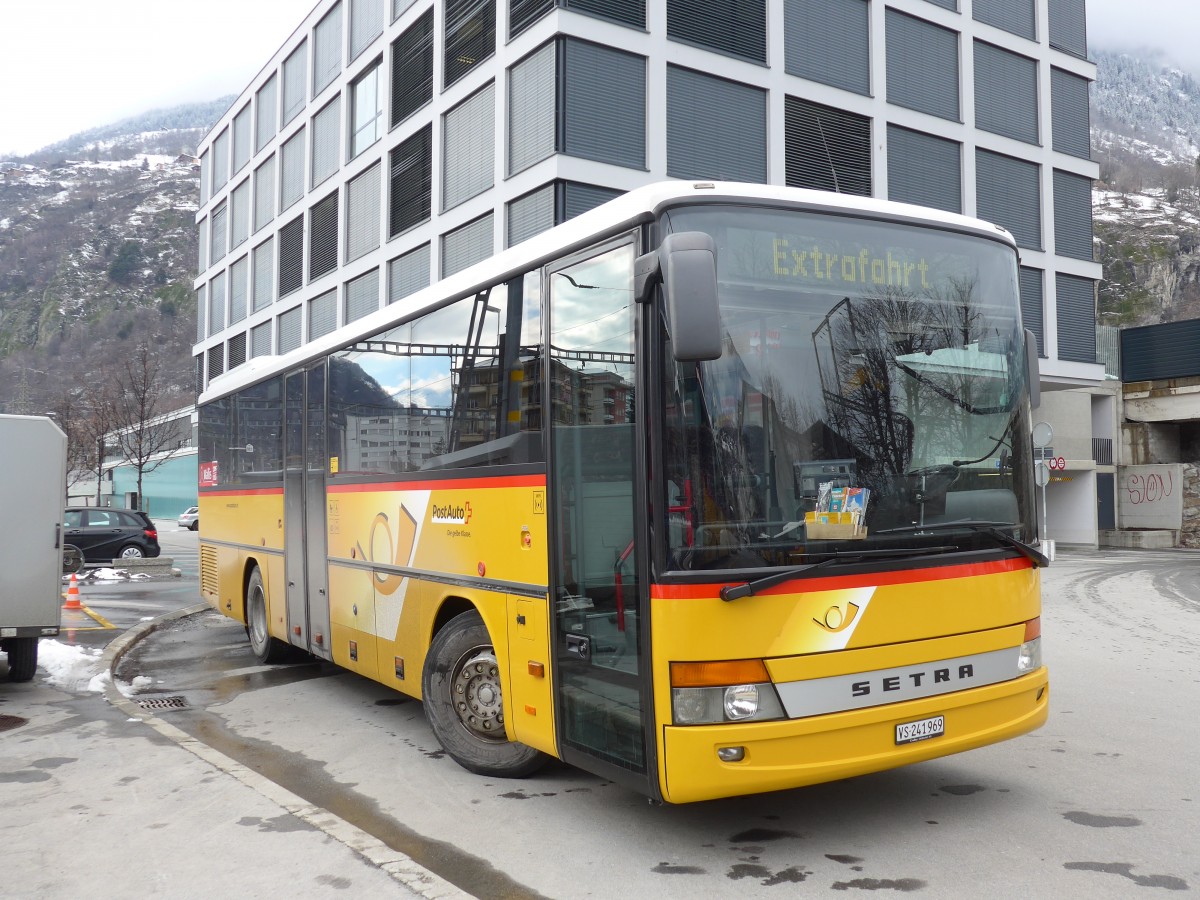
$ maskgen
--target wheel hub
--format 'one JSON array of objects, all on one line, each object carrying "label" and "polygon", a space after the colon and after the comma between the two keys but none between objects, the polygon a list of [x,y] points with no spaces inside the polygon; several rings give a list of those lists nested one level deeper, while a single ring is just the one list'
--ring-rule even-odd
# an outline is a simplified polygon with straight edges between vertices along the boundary
[{"label": "wheel hub", "polygon": [[476,649],[467,654],[457,671],[452,684],[454,709],[465,728],[478,737],[492,741],[505,741],[503,709],[497,661],[492,647]]}]

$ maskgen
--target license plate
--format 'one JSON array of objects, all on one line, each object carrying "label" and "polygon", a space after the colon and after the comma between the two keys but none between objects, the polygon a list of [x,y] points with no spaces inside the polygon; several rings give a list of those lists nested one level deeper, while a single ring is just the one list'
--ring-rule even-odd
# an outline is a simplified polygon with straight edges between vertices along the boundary
[{"label": "license plate", "polygon": [[940,715],[921,720],[895,725],[895,741],[897,745],[917,742],[944,735],[944,716]]}]

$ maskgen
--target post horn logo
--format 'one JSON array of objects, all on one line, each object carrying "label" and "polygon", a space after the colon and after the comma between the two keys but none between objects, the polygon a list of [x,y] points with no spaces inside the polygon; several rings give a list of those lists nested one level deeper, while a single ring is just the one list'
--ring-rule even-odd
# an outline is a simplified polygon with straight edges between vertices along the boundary
[{"label": "post horn logo", "polygon": [[823,621],[814,617],[813,622],[823,629],[831,633],[837,633],[843,631],[852,624],[860,610],[859,606],[852,602],[847,602],[845,611],[838,605],[831,606],[825,613]]}]

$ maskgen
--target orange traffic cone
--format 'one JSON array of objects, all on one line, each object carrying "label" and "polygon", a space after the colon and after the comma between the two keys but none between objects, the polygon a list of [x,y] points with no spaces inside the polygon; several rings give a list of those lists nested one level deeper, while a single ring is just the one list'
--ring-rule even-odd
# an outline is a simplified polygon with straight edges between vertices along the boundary
[{"label": "orange traffic cone", "polygon": [[76,574],[72,573],[70,578],[70,582],[63,609],[82,609],[82,605],[80,599],[80,592],[78,586]]}]

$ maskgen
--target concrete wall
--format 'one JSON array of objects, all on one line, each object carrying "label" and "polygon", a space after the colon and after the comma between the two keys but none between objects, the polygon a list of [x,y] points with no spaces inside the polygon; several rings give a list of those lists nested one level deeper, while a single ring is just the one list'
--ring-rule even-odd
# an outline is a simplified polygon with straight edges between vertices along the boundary
[{"label": "concrete wall", "polygon": [[1125,421],[1121,427],[1121,443],[1120,452],[1117,458],[1131,465],[1149,465],[1159,463],[1177,463],[1181,461],[1179,426],[1174,423],[1150,423]]},{"label": "concrete wall", "polygon": [[1069,460],[1092,460],[1093,417],[1091,395],[1086,393],[1073,391],[1043,391],[1041,406],[1033,412],[1033,422],[1044,421],[1052,425],[1054,433],[1052,444],[1055,454]]},{"label": "concrete wall", "polygon": [[1178,464],[1119,466],[1117,478],[1117,503],[1118,523],[1120,528],[1165,529],[1180,530],[1183,517],[1185,487],[1183,466]]},{"label": "concrete wall", "polygon": [[[1096,474],[1094,470],[1074,470],[1054,475],[1046,490],[1045,498],[1046,504],[1045,517],[1047,536],[1059,543],[1097,546]],[[1039,529],[1042,521],[1042,491],[1039,487],[1036,491],[1039,514]]]}]

